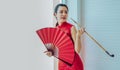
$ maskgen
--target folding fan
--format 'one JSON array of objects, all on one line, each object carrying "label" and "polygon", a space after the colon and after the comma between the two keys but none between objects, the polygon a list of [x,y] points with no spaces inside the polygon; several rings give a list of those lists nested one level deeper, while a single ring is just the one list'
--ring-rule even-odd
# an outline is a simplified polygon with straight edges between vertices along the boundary
[{"label": "folding fan", "polygon": [[43,28],[36,31],[38,35],[44,44],[48,51],[51,51],[53,56],[57,58],[62,61],[71,66],[73,62],[75,53],[74,52],[74,46],[72,41],[70,37],[63,31],[57,28],[47,27],[48,28]]}]

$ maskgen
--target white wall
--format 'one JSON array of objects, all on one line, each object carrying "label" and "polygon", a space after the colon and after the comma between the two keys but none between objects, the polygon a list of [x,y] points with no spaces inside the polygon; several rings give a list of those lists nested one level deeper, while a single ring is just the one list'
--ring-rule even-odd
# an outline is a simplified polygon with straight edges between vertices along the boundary
[{"label": "white wall", "polygon": [[43,52],[45,51],[45,49],[43,45],[35,32],[38,29],[42,27],[48,26],[52,26],[53,24],[53,1],[51,0],[3,0],[1,1],[0,2],[0,70],[53,70],[53,58],[50,58],[46,56]]},{"label": "white wall", "polygon": [[120,68],[120,54],[119,56],[120,50],[120,19],[120,0],[84,0],[85,2],[85,21],[86,31],[94,37],[105,49],[111,53],[115,54],[115,57],[113,58],[109,57],[106,53],[101,50],[98,45],[93,42],[88,36],[84,37],[86,38],[86,59],[85,59],[86,61],[85,70],[119,70]]}]

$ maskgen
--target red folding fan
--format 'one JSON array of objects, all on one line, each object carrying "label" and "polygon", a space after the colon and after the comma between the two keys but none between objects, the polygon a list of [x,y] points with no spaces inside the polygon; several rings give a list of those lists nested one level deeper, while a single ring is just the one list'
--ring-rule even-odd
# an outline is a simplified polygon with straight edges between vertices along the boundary
[{"label": "red folding fan", "polygon": [[38,35],[44,44],[47,49],[47,50],[52,52],[53,56],[57,58],[71,66],[73,62],[75,53],[74,52],[74,46],[72,41],[68,35],[63,31],[57,28],[53,28],[49,27],[50,28],[43,28],[36,31]]}]

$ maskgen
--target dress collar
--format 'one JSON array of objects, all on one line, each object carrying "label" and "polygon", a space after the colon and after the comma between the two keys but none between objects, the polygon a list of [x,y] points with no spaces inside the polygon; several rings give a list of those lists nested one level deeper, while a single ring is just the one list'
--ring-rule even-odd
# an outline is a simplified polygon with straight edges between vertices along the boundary
[{"label": "dress collar", "polygon": [[58,27],[60,27],[64,26],[67,22],[63,22],[60,26],[58,23]]}]

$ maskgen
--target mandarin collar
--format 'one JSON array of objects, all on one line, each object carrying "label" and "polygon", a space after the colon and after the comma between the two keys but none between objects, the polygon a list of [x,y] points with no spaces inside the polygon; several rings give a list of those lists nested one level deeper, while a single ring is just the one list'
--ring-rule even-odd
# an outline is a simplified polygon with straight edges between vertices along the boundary
[{"label": "mandarin collar", "polygon": [[58,27],[60,27],[64,26],[67,22],[63,22],[60,26],[58,23]]}]

